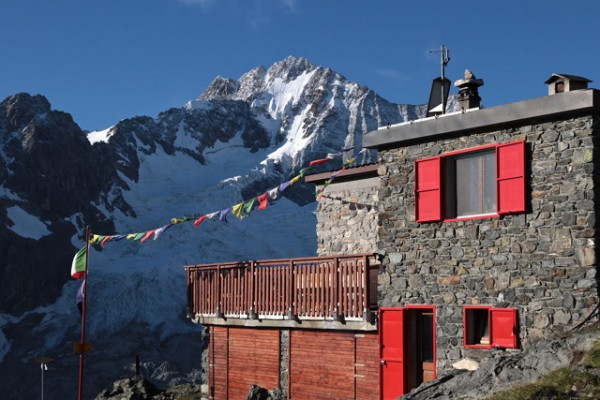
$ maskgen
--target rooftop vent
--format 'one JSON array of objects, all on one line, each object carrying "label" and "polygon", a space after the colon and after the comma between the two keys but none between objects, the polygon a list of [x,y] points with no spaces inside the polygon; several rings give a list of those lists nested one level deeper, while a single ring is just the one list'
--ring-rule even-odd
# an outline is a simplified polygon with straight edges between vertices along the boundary
[{"label": "rooftop vent", "polygon": [[458,104],[459,108],[465,110],[480,107],[481,98],[478,93],[478,87],[484,85],[484,81],[481,79],[477,79],[473,73],[470,70],[466,69],[464,75],[464,79],[459,79],[453,85],[459,88],[458,99]]},{"label": "rooftop vent", "polygon": [[586,78],[579,76],[574,75],[562,74],[553,73],[551,77],[544,82],[548,85],[548,94],[551,95],[558,93],[573,91],[573,90],[586,89],[588,88],[588,83],[593,82]]}]

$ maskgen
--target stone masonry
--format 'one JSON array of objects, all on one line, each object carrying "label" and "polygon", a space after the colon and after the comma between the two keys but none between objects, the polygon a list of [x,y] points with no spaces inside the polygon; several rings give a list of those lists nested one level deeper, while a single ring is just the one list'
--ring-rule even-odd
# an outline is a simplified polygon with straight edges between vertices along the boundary
[{"label": "stone masonry", "polygon": [[317,235],[318,245],[317,252],[319,256],[346,254],[373,253],[377,252],[376,236],[378,227],[377,209],[379,178],[368,178],[354,181],[342,182],[334,182],[328,186],[322,198],[317,204]]},{"label": "stone masonry", "polygon": [[[555,117],[513,125],[509,128],[468,131],[379,150],[379,164],[378,215],[377,246],[382,259],[379,290],[379,306],[403,306],[411,304],[435,305],[436,309],[437,362],[439,371],[466,357],[480,359],[490,356],[495,350],[467,349],[463,346],[463,306],[475,305],[517,308],[519,318],[519,337],[521,349],[540,338],[548,338],[568,330],[587,317],[598,303],[598,288],[596,271],[597,209],[599,170],[599,120],[594,114],[567,119]],[[526,140],[526,213],[454,222],[416,223],[415,218],[415,160],[488,144]],[[320,250],[324,241],[320,235]]]}]

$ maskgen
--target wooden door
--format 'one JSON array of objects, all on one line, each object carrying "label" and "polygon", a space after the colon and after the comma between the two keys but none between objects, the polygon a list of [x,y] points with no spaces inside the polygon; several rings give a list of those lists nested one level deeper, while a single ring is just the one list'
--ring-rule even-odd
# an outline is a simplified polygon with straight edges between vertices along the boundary
[{"label": "wooden door", "polygon": [[380,355],[380,400],[395,399],[399,396],[405,393],[405,388],[404,359],[405,355],[404,342],[404,310],[401,308],[379,308],[379,315]]},{"label": "wooden door", "polygon": [[378,335],[374,332],[359,332],[312,330],[299,329],[290,331],[289,358],[289,398],[294,399],[328,400],[332,399],[341,400],[374,400],[378,398],[378,375],[379,371],[378,342]]},{"label": "wooden door", "polygon": [[209,398],[216,400],[239,399],[246,398],[252,383],[271,390],[280,385],[280,370],[279,366],[280,358],[280,338],[278,329],[260,329],[237,327],[224,327],[210,326],[209,358]]}]

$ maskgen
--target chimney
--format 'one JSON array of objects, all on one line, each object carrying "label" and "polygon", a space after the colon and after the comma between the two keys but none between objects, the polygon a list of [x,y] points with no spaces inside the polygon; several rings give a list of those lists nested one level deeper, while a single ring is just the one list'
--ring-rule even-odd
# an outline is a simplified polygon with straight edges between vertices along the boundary
[{"label": "chimney", "polygon": [[586,78],[579,76],[574,75],[562,74],[553,73],[551,77],[544,82],[548,85],[548,95],[582,89],[588,89],[588,83],[593,82]]},{"label": "chimney", "polygon": [[478,87],[482,86],[485,82],[481,79],[477,79],[470,70],[466,69],[464,75],[464,79],[457,80],[453,85],[459,88],[458,99],[458,107],[464,110],[474,108],[479,108],[480,106],[481,98],[478,93]]}]

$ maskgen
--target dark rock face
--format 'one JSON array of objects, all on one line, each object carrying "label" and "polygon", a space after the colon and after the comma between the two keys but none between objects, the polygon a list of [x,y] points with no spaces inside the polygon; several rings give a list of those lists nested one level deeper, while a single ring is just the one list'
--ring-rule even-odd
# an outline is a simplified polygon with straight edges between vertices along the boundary
[{"label": "dark rock face", "polygon": [[[110,187],[115,175],[114,170],[110,165],[104,165],[102,155],[94,151],[81,129],[75,124],[69,114],[51,110],[49,102],[42,96],[33,96],[22,93],[7,98],[0,105],[0,128],[1,158],[0,186],[12,194],[0,199],[0,219],[3,223],[0,227],[0,312],[18,313],[42,304],[47,304],[57,298],[63,284],[69,279],[67,269],[70,264],[69,255],[75,251],[69,239],[78,232],[71,223],[64,221],[64,217],[80,213],[82,220],[102,226],[111,226],[90,203]],[[38,240],[19,236],[9,229],[14,223],[8,216],[7,210],[16,207],[45,221],[49,234]]]}]

